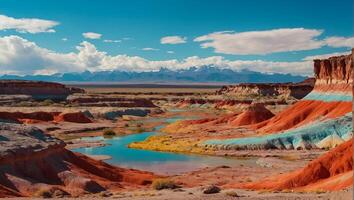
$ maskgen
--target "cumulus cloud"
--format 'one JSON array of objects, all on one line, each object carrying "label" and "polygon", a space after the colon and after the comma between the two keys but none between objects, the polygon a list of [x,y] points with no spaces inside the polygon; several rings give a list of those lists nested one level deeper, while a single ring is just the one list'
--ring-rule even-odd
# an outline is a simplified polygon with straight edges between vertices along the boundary
[{"label": "cumulus cloud", "polygon": [[146,48],[142,48],[143,51],[158,51],[159,49],[147,47]]},{"label": "cumulus cloud", "polygon": [[335,47],[348,47],[353,48],[354,46],[354,37],[339,37],[333,36],[335,37],[329,37],[325,39],[325,41],[328,46]]},{"label": "cumulus cloud", "polygon": [[328,54],[314,55],[305,57],[303,60],[307,61],[311,61],[317,59],[323,59],[335,56],[346,55],[348,55],[352,53],[349,51],[345,51],[347,52],[337,52]]},{"label": "cumulus cloud", "polygon": [[62,38],[62,41],[67,41],[69,39],[65,38]]},{"label": "cumulus cloud", "polygon": [[187,38],[186,37],[176,36],[167,36],[160,39],[160,41],[161,44],[179,44],[186,43]]},{"label": "cumulus cloud", "polygon": [[240,33],[231,31],[217,32],[201,36],[194,39],[195,42],[201,42],[201,48],[214,48],[216,53],[220,53],[236,55],[259,55],[280,52],[295,51],[316,49],[323,46],[324,42],[316,39],[316,37],[322,34],[322,30],[298,28],[286,28],[282,29],[277,29],[261,31],[240,32]]},{"label": "cumulus cloud", "polygon": [[167,51],[168,54],[174,54],[176,52],[172,51]]},{"label": "cumulus cloud", "polygon": [[44,70],[72,71],[72,69],[79,70],[81,68],[79,63],[76,63],[76,54],[72,53],[64,54],[57,53],[44,48],[39,47],[33,42],[31,42],[18,36],[7,36],[3,37],[0,37],[0,69],[1,73],[10,72],[14,74],[32,74],[37,71]]},{"label": "cumulus cloud", "polygon": [[34,34],[44,32],[55,32],[54,28],[52,27],[57,26],[59,22],[48,20],[33,18],[17,18],[9,17],[5,15],[0,15],[0,30],[8,30],[12,29],[18,31],[16,32],[25,33],[30,33]]},{"label": "cumulus cloud", "polygon": [[99,51],[92,43],[85,41],[78,45],[75,52],[65,53],[59,53],[40,47],[35,43],[22,38],[18,36],[8,36],[4,37],[0,37],[0,73],[23,74],[44,74],[68,72],[81,72],[85,70],[94,71],[114,70],[129,71],[156,71],[164,67],[172,70],[185,69],[192,67],[197,67],[205,65],[211,65],[220,68],[224,68],[236,70],[246,69],[260,72],[271,73],[289,73],[303,75],[312,75],[312,61],[292,62],[274,62],[258,60],[240,61],[242,60],[228,60],[221,56],[214,56],[203,58],[196,56],[189,57],[181,60],[174,59],[166,60],[149,60],[138,56],[116,55],[110,55],[103,51]]},{"label": "cumulus cloud", "polygon": [[91,39],[100,39],[102,35],[102,34],[91,32],[87,32],[82,34],[84,38]]}]

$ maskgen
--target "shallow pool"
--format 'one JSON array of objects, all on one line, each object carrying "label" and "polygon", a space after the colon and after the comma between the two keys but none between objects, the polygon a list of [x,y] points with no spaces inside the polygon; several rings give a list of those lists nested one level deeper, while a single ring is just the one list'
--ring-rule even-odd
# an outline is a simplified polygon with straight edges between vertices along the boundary
[{"label": "shallow pool", "polygon": [[[84,140],[102,140],[108,145],[101,147],[79,148],[72,151],[90,155],[107,155],[113,157],[105,162],[123,167],[131,168],[153,172],[159,174],[173,175],[195,170],[206,167],[213,167],[222,165],[226,165],[230,166],[242,164],[245,165],[254,163],[254,160],[250,160],[229,158],[211,156],[188,154],[184,154],[165,152],[150,151],[150,150],[133,149],[126,147],[129,143],[141,141],[152,135],[158,134],[158,130],[163,126],[158,126],[154,132],[147,132],[111,138],[97,137],[93,137],[81,138]],[[166,122],[171,123],[181,118],[170,118],[165,120]]]}]

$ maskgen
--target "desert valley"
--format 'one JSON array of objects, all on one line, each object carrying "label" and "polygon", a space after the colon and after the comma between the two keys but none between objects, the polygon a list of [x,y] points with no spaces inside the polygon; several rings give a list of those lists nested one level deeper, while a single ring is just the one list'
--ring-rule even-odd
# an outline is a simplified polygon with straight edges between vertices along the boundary
[{"label": "desert valley", "polygon": [[62,0],[58,1],[36,0],[0,0],[0,199],[21,200],[61,199],[66,200],[92,200],[109,199],[132,200],[354,200],[353,185],[353,93],[354,65],[353,0],[286,0],[99,0]]},{"label": "desert valley", "polygon": [[352,147],[353,125],[352,115],[353,77],[353,54],[349,54],[313,61],[314,76],[298,83],[244,83],[222,86],[175,87],[171,86],[138,87],[93,85],[66,85],[50,82],[11,80],[0,80],[0,197],[14,198],[70,198],[159,199],[351,199],[353,190],[353,164]]}]

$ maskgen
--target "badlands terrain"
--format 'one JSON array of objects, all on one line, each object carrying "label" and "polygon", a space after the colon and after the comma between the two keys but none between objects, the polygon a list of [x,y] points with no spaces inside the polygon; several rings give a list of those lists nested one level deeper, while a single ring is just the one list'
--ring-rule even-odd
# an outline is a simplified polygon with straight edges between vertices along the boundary
[{"label": "badlands terrain", "polygon": [[298,83],[248,83],[224,86],[179,87],[158,85],[153,87],[137,88],[128,86],[66,85],[56,83],[8,80],[0,80],[0,197],[17,198],[73,198],[92,199],[103,198],[126,199],[352,199],[353,170],[352,139],[353,133],[352,106],[353,54],[314,61],[314,77]]}]

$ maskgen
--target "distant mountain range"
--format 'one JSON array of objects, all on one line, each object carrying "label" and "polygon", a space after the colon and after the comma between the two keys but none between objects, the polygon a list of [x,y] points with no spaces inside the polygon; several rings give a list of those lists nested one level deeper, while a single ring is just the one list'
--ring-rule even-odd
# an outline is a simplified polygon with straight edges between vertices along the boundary
[{"label": "distant mountain range", "polygon": [[0,79],[9,79],[32,80],[42,81],[65,82],[106,82],[129,83],[252,83],[257,83],[264,82],[268,83],[287,82],[297,82],[302,81],[308,77],[302,76],[297,76],[289,74],[269,74],[251,71],[248,70],[236,71],[229,69],[222,69],[211,66],[203,66],[199,67],[192,67],[188,69],[179,70],[175,71],[163,68],[158,71],[148,72],[136,72],[114,71],[109,71],[91,72],[87,71],[79,73],[68,73],[48,75],[28,75],[24,76],[10,75],[6,75],[0,76]]}]

